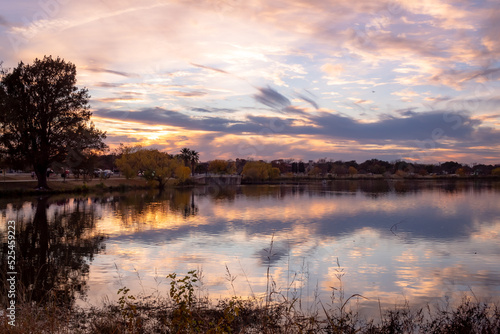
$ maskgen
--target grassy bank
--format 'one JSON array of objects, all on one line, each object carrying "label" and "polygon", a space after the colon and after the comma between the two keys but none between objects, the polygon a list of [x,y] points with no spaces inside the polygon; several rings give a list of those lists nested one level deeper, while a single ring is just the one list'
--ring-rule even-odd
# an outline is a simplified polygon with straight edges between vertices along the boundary
[{"label": "grassy bank", "polygon": [[36,180],[17,179],[12,178],[6,182],[2,182],[0,179],[0,197],[45,194],[74,193],[90,193],[110,191],[124,191],[134,189],[147,189],[152,188],[142,179],[131,179],[117,178],[84,180],[78,179],[69,179],[64,182],[58,179],[56,180],[49,180],[48,185],[50,189],[44,190],[36,190],[37,183]]},{"label": "grassy bank", "polygon": [[146,295],[140,291],[137,295],[125,287],[117,291],[118,301],[106,303],[102,306],[89,309],[74,308],[70,310],[66,307],[59,306],[55,295],[47,294],[47,299],[43,305],[38,305],[27,300],[18,302],[15,327],[8,324],[9,319],[4,315],[0,316],[0,332],[5,333],[131,333],[369,333],[373,334],[408,333],[500,333],[500,310],[498,305],[485,303],[466,297],[456,306],[427,305],[423,307],[412,308],[409,303],[392,309],[380,310],[380,316],[376,319],[368,319],[361,316],[350,307],[363,296],[357,295],[345,297],[342,290],[333,291],[331,300],[325,303],[317,299],[315,308],[303,311],[300,299],[286,297],[274,289],[270,278],[268,291],[264,296],[245,299],[238,297],[227,298],[213,301],[199,290],[199,277],[195,270],[182,277],[172,274],[168,275],[170,286],[168,296],[162,296],[157,293]]},{"label": "grassy bank", "polygon": [[[36,180],[32,180],[28,174],[20,176],[14,175],[0,178],[0,197],[31,195],[69,193],[100,193],[108,191],[125,191],[135,189],[150,189],[154,187],[148,184],[145,179],[139,178],[129,179],[114,176],[108,179],[102,179],[96,178],[88,180],[69,178],[64,181],[58,176],[48,180],[49,190],[36,190],[37,183]],[[406,180],[417,181],[468,181],[473,180],[500,181],[500,177],[494,176],[487,176],[461,177],[454,175],[428,176],[411,176],[401,177],[393,175],[389,177],[385,177],[381,175],[369,175],[360,174],[351,176],[339,176],[326,178],[311,176],[284,176],[271,180],[264,181],[248,180],[243,179],[241,184],[314,184],[318,183],[323,184],[328,184],[335,181],[382,180],[389,180],[402,181]],[[176,186],[176,180],[172,179],[168,182],[168,186]]]}]

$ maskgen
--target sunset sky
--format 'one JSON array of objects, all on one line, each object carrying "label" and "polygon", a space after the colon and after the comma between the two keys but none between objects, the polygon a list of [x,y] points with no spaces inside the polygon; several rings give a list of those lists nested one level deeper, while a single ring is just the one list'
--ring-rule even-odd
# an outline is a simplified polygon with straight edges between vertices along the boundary
[{"label": "sunset sky", "polygon": [[78,86],[89,88],[95,125],[107,133],[110,148],[122,143],[151,146],[174,154],[184,146],[199,151],[202,161],[218,158],[305,159],[364,160],[374,158],[390,161],[400,159],[434,163],[452,160],[468,163],[500,163],[500,1],[457,1],[291,0],[287,1],[241,0],[194,1],[190,0],[88,0],[18,0],[2,1],[0,13],[0,60],[5,68],[12,68],[21,60],[28,63],[45,55],[58,56],[77,65]]}]

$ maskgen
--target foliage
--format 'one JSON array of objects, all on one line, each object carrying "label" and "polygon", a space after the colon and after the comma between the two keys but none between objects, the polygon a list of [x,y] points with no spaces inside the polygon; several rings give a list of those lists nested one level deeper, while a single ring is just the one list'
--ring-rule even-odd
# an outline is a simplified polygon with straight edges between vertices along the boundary
[{"label": "foliage", "polygon": [[128,179],[134,178],[137,174],[139,170],[139,165],[140,161],[138,159],[140,155],[133,154],[142,148],[139,146],[131,147],[121,144],[120,146],[118,155],[121,156],[114,162],[122,174]]},{"label": "foliage", "polygon": [[349,176],[350,175],[356,175],[358,172],[356,168],[352,166],[351,165],[348,169]]},{"label": "foliage", "polygon": [[244,179],[248,180],[257,181],[263,181],[279,177],[280,172],[278,168],[273,168],[271,164],[261,161],[248,161],[243,168],[242,174]]},{"label": "foliage", "polygon": [[496,176],[500,176],[500,167],[498,167],[492,170],[492,175]]},{"label": "foliage", "polygon": [[140,330],[142,327],[142,323],[140,315],[139,317],[138,309],[136,303],[136,297],[133,295],[128,295],[130,289],[124,287],[119,289],[117,293],[118,295],[122,294],[118,300],[118,304],[121,312],[121,315],[124,321],[129,332],[135,332],[135,330]]},{"label": "foliage", "polygon": [[188,180],[191,174],[191,170],[190,168],[179,164],[176,168],[175,173],[175,175],[177,178],[178,183],[182,184]]},{"label": "foliage", "polygon": [[94,151],[88,150],[79,151],[71,150],[65,162],[67,165],[71,166],[71,170],[74,176],[78,178],[82,175],[85,182],[89,178],[94,178],[94,171],[97,161],[99,157]]},{"label": "foliage", "polygon": [[308,174],[312,176],[318,176],[322,173],[321,172],[320,168],[317,167],[313,167],[309,172]]},{"label": "foliage", "polygon": [[275,167],[272,167],[269,174],[270,179],[275,179],[279,177],[281,172],[280,173],[280,169]]},{"label": "foliage", "polygon": [[236,171],[236,166],[234,162],[233,161],[229,161],[217,159],[209,162],[208,168],[208,172],[210,173],[219,174],[234,174]]},{"label": "foliage", "polygon": [[21,62],[11,72],[1,69],[0,94],[0,124],[2,131],[0,138],[0,149],[7,154],[12,162],[21,162],[31,165],[37,174],[38,186],[47,188],[46,171],[51,164],[64,162],[69,154],[73,152],[73,160],[80,160],[78,155],[84,152],[99,151],[106,147],[102,140],[105,138],[105,133],[96,129],[90,119],[92,114],[88,106],[89,95],[87,89],[79,89],[75,86],[76,82],[76,66],[59,58],[54,59],[46,56],[43,60],[35,59],[32,65]]},{"label": "foliage", "polygon": [[315,301],[316,308],[304,310],[300,297],[290,297],[281,292],[273,285],[265,297],[269,302],[263,303],[262,298],[243,299],[238,297],[221,299],[214,304],[207,298],[199,296],[200,278],[201,274],[194,270],[188,272],[186,276],[180,277],[173,273],[167,276],[170,280],[170,290],[167,299],[155,292],[151,295],[132,295],[130,289],[125,287],[118,290],[119,299],[115,302],[98,308],[83,309],[61,307],[50,301],[45,305],[19,301],[16,316],[16,328],[7,324],[8,318],[0,315],[0,332],[17,333],[152,333],[350,333],[382,334],[403,333],[413,334],[422,333],[454,333],[491,334],[500,332],[500,310],[496,304],[476,301],[466,297],[454,308],[448,303],[444,306],[429,304],[411,308],[409,302],[389,309],[380,309],[380,315],[373,318],[364,317],[354,310],[360,306],[355,304],[365,297],[358,294],[345,297],[342,279],[345,273],[338,260],[334,274],[338,281],[337,288],[332,287],[332,297],[330,302],[325,304],[319,299]]},{"label": "foliage", "polygon": [[194,150],[192,150],[188,148],[184,148],[180,150],[180,155],[179,155],[183,162],[186,167],[190,167],[193,172],[195,171],[196,165],[199,161],[199,153]]},{"label": "foliage", "polygon": [[149,182],[157,182],[159,190],[164,188],[169,179],[174,177],[178,177],[180,181],[185,181],[190,172],[189,167],[184,167],[180,161],[172,157],[167,153],[159,151],[155,149],[144,149],[140,147],[129,147],[123,146],[121,149],[121,157],[116,160],[116,164],[126,177],[130,178],[140,174]]},{"label": "foliage", "polygon": [[172,320],[172,324],[176,332],[183,331],[189,329],[193,329],[197,327],[193,317],[193,307],[196,301],[194,293],[195,291],[195,283],[198,282],[198,275],[195,270],[191,270],[184,278],[177,278],[176,273],[172,273],[166,276],[171,280],[170,285],[170,291],[169,293],[170,297],[174,303],[174,307]]}]

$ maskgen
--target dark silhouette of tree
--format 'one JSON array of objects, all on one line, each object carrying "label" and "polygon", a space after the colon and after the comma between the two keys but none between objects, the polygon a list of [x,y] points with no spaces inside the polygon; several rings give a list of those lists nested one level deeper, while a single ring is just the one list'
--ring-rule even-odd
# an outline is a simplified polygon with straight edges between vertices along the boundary
[{"label": "dark silhouette of tree", "polygon": [[441,167],[442,171],[448,174],[452,174],[456,173],[457,170],[462,167],[462,164],[452,161],[448,161],[443,163],[442,162]]},{"label": "dark silhouette of tree", "polygon": [[[86,292],[86,282],[89,272],[89,262],[93,260],[95,255],[104,248],[104,236],[96,233],[88,233],[95,228],[95,218],[93,209],[88,207],[88,202],[76,200],[75,207],[69,212],[65,210],[57,214],[48,216],[48,207],[66,205],[68,200],[51,201],[49,197],[40,197],[33,205],[35,213],[29,220],[16,220],[16,238],[18,249],[16,253],[16,270],[18,274],[18,291],[17,298],[27,302],[33,302],[40,303],[53,301],[60,305],[71,306],[78,294],[84,296]],[[4,261],[8,258],[1,253],[0,261],[3,274],[7,272]],[[6,296],[3,290],[0,296]],[[2,286],[2,290],[6,288]]]},{"label": "dark silhouette of tree", "polygon": [[304,162],[300,161],[298,164],[298,173],[305,173],[305,166]]},{"label": "dark silhouette of tree", "polygon": [[190,167],[192,175],[194,173],[196,166],[196,165],[199,161],[199,152],[192,150],[188,148],[184,148],[179,152],[181,152],[179,156],[183,161],[186,167]]},{"label": "dark silhouette of tree", "polygon": [[199,161],[199,152],[195,151],[196,150],[191,150],[190,163],[192,165],[190,165],[192,173],[193,175],[196,165]]},{"label": "dark silhouette of tree", "polygon": [[182,148],[180,152],[180,157],[184,163],[184,165],[188,167],[189,166],[191,150],[188,148]]},{"label": "dark silhouette of tree", "polygon": [[[64,162],[70,152],[79,153],[94,150],[103,150],[106,146],[102,141],[105,137],[105,133],[96,129],[90,120],[91,114],[88,103],[89,97],[87,89],[79,89],[75,86],[76,82],[76,66],[59,58],[55,59],[46,56],[43,60],[36,59],[32,65],[21,62],[11,72],[1,69],[0,94],[0,148],[7,154],[11,161],[22,161],[33,167],[38,179],[38,187],[48,188],[46,174],[47,169],[51,164]],[[74,159],[79,154],[73,154]]]}]

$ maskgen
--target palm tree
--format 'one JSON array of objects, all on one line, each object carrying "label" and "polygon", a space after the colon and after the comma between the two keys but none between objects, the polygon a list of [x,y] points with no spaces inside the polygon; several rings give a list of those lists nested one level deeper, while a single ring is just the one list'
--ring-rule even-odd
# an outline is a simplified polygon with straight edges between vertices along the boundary
[{"label": "palm tree", "polygon": [[199,161],[199,152],[194,151],[196,150],[191,150],[190,154],[190,158],[191,168],[192,175],[194,175],[194,172],[196,165]]},{"label": "palm tree", "polygon": [[180,157],[184,162],[185,166],[190,167],[192,175],[194,174],[194,170],[196,165],[199,161],[199,153],[194,150],[192,150],[188,148],[182,148],[180,152]]},{"label": "palm tree", "polygon": [[186,167],[188,168],[191,157],[191,151],[190,149],[185,147],[186,148],[182,148],[180,152],[180,157],[183,161]]}]

